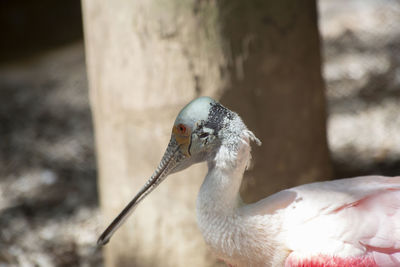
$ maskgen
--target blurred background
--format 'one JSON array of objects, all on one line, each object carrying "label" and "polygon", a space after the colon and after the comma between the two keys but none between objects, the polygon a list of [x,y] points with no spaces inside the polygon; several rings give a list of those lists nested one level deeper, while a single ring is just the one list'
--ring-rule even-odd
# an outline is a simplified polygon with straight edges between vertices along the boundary
[{"label": "blurred background", "polygon": [[[55,1],[43,0],[38,3],[25,0],[14,0],[0,2],[0,31],[4,34],[0,46],[0,266],[102,266],[103,260],[100,252],[94,245],[101,228],[96,179],[96,169],[92,120],[89,106],[80,0]],[[334,178],[371,174],[400,175],[400,26],[400,1],[390,0],[318,0],[320,33],[322,38],[323,64],[323,76],[325,80],[328,109],[327,131],[333,166]]]}]

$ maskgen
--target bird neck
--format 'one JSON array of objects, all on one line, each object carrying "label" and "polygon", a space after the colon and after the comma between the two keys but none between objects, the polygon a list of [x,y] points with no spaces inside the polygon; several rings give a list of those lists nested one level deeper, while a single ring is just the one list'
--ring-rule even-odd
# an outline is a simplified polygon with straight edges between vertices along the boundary
[{"label": "bird neck", "polygon": [[207,244],[212,247],[217,256],[223,259],[228,256],[232,256],[240,251],[236,245],[232,245],[232,236],[242,231],[243,219],[240,215],[240,207],[242,203],[239,192],[243,174],[250,159],[250,153],[249,138],[245,138],[230,139],[230,143],[222,144],[216,153],[208,162],[208,172],[200,190],[197,201],[197,216],[199,227]]},{"label": "bird neck", "polygon": [[245,169],[251,158],[249,140],[247,139],[238,138],[234,143],[226,144],[222,144],[214,156],[208,162],[208,172],[200,189],[198,200],[198,210],[211,213],[229,215],[234,214],[240,206],[242,202],[239,192]]}]

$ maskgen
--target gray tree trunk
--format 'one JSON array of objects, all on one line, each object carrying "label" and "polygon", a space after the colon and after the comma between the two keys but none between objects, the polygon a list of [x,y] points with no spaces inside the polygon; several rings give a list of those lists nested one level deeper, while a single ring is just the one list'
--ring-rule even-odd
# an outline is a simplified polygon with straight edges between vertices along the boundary
[{"label": "gray tree trunk", "polygon": [[[325,105],[320,66],[319,42],[315,1],[218,1],[140,0],[134,1],[82,0],[90,94],[94,119],[98,159],[100,200],[104,216],[104,226],[111,221],[140,188],[152,173],[163,153],[170,136],[170,131],[177,112],[190,100],[203,94],[219,99],[225,105],[240,114],[249,127],[263,142],[263,146],[254,150],[254,168],[248,173],[243,186],[243,195],[246,200],[253,201],[285,187],[318,179],[330,178],[330,168],[325,129]],[[105,250],[106,266],[216,266],[216,261],[205,246],[195,223],[195,199],[206,170],[202,164],[170,177],[140,205],[133,215],[111,240]]]}]

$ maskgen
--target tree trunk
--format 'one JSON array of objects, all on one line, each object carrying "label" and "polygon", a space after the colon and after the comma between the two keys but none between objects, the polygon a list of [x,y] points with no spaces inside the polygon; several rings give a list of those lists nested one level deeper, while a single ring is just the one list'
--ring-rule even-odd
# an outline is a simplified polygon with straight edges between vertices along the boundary
[{"label": "tree trunk", "polygon": [[[319,44],[315,1],[215,1],[142,0],[132,1],[82,0],[83,8],[90,95],[94,119],[98,159],[100,199],[105,218],[104,225],[110,222],[141,187],[157,165],[167,144],[174,119],[180,109],[193,98],[202,95],[209,95],[240,114],[246,123],[264,143],[262,147],[254,149],[255,165],[244,182],[243,193],[246,200],[253,201],[284,187],[329,177],[330,172],[325,130],[325,105],[320,67]],[[195,223],[195,198],[205,173],[205,165],[199,165],[170,177],[142,203],[106,246],[105,255],[106,266],[214,266],[218,264],[205,246]]]},{"label": "tree trunk", "polygon": [[262,146],[253,149],[254,168],[247,173],[242,188],[242,195],[249,203],[282,189],[318,180],[325,180],[331,178],[331,167],[326,135],[325,95],[321,69],[320,43],[317,22],[317,11],[315,1],[261,1],[224,0],[219,2],[221,31],[229,51],[229,69],[230,80],[221,96],[220,101],[239,113],[247,124],[263,142]]}]

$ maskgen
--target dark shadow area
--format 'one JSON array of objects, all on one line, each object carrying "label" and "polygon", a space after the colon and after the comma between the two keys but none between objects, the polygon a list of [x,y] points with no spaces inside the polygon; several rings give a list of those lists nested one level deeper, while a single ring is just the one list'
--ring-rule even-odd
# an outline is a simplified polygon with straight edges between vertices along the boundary
[{"label": "dark shadow area", "polygon": [[399,176],[400,172],[400,160],[386,160],[379,162],[374,162],[368,165],[356,164],[353,162],[344,161],[340,159],[337,159],[333,161],[334,177],[339,178],[355,177],[359,176],[368,175],[374,175],[395,176]]},{"label": "dark shadow area", "polygon": [[59,1],[45,0],[36,1],[24,0],[4,0],[0,2],[0,31],[3,37],[0,43],[0,62],[5,61],[12,61],[16,59],[20,59],[51,48],[82,39],[83,37],[80,0],[63,0]]}]

